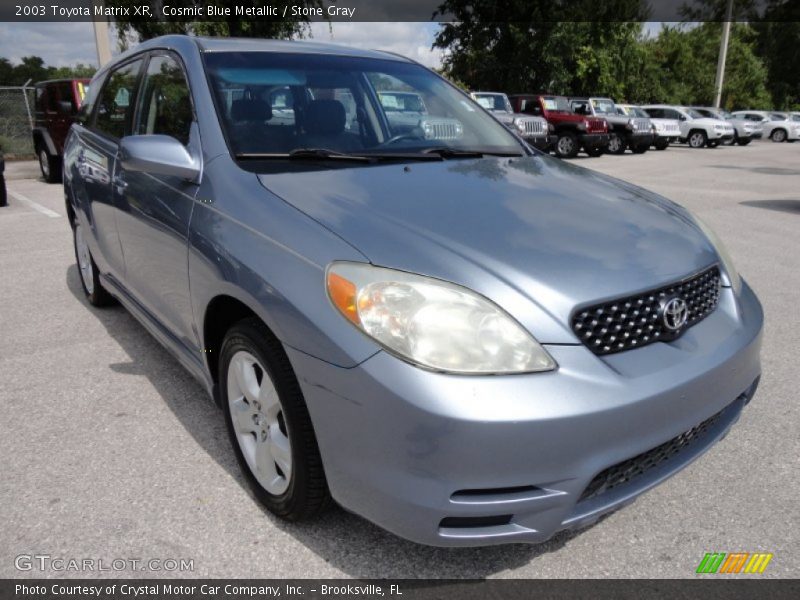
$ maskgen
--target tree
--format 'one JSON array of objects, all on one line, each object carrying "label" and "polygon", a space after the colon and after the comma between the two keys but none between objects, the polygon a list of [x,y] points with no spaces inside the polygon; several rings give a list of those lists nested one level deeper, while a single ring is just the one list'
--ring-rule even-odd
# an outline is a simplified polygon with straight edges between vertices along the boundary
[{"label": "tree", "polygon": [[[308,19],[289,20],[275,17],[244,18],[235,14],[235,6],[244,4],[235,0],[186,0],[180,4],[185,8],[214,6],[231,8],[231,15],[214,21],[199,21],[186,17],[163,17],[159,14],[159,19],[136,19],[132,6],[141,4],[140,0],[105,0],[108,7],[130,7],[131,16],[115,18],[120,43],[125,46],[131,33],[135,33],[141,41],[168,34],[179,34],[232,37],[251,37],[285,39],[304,36],[308,28]],[[282,16],[284,7],[322,7],[322,0],[284,0],[262,1],[258,0],[243,6],[271,6],[277,8],[277,13]],[[156,11],[161,11],[160,3],[153,3]]]},{"label": "tree", "polygon": [[800,6],[771,0],[762,16],[753,22],[753,27],[757,34],[756,51],[765,63],[768,74],[767,85],[775,107],[781,109],[800,110],[800,71],[797,66],[800,62]]},{"label": "tree", "polygon": [[[473,89],[497,89],[507,91],[550,91],[562,93],[580,93],[602,89],[609,94],[621,94],[626,91],[619,84],[618,69],[627,69],[632,56],[635,67],[637,60],[637,40],[641,30],[640,22],[645,16],[638,0],[621,0],[602,2],[554,0],[550,2],[530,2],[526,0],[445,0],[437,13],[452,22],[444,24],[436,35],[434,46],[446,50],[443,67],[448,76],[463,82]],[[581,16],[591,15],[592,22],[574,21]]]},{"label": "tree", "polygon": [[[648,56],[647,61],[654,66],[653,73],[657,80],[650,84],[652,92],[643,94],[639,101],[684,104],[710,105],[713,101],[716,69],[722,26],[717,22],[708,22],[692,26],[668,26],[663,28],[656,39],[644,41]],[[769,107],[771,103],[770,96],[765,85],[767,74],[765,66],[755,53],[756,34],[747,24],[733,24],[731,30],[722,99],[722,106],[729,109],[752,107]]]}]

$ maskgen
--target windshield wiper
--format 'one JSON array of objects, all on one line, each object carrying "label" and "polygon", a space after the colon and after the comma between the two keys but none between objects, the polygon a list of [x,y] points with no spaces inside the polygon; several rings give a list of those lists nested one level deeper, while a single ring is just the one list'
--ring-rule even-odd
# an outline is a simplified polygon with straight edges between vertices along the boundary
[{"label": "windshield wiper", "polygon": [[512,157],[519,157],[524,156],[520,153],[483,151],[479,150],[459,149],[448,147],[433,147],[421,151],[426,154],[434,154],[446,158],[481,158],[485,156]]},{"label": "windshield wiper", "polygon": [[369,157],[351,154],[323,148],[298,148],[286,153],[236,153],[235,158],[242,160],[268,160],[272,159],[307,160],[345,160],[361,162],[370,162],[373,160]]}]

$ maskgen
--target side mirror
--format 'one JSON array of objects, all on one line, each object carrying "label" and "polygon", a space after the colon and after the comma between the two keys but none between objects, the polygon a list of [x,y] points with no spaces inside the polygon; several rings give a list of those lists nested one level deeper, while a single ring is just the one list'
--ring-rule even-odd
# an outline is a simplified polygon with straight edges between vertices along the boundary
[{"label": "side mirror", "polygon": [[178,177],[193,181],[197,179],[200,173],[199,161],[193,158],[185,147],[176,139],[170,136],[162,135],[135,135],[122,138],[120,145],[120,158],[123,168],[129,170]]}]

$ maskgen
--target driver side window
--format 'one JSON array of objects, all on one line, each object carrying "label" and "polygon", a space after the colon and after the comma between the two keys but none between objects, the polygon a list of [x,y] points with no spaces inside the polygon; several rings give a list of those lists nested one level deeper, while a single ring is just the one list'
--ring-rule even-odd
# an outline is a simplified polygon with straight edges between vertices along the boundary
[{"label": "driver side window", "polygon": [[163,134],[173,137],[185,145],[188,144],[193,115],[190,92],[183,70],[176,60],[169,56],[155,56],[150,59],[142,86],[140,106],[135,133],[141,135]]}]

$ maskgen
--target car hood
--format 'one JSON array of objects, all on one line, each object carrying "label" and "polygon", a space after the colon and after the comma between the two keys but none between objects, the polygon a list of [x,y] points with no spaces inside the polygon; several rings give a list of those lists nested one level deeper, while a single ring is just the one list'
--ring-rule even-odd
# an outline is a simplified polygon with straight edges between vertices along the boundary
[{"label": "car hood", "polygon": [[[262,185],[354,246],[375,264],[442,278],[483,293],[526,322],[519,312],[532,301],[561,327],[531,327],[543,342],[575,342],[568,326],[570,314],[578,305],[619,297],[678,280],[717,261],[715,251],[682,207],[646,190],[544,155],[514,159],[494,158],[329,169],[310,172],[258,175]],[[527,305],[512,298],[515,294],[526,298]]]}]

